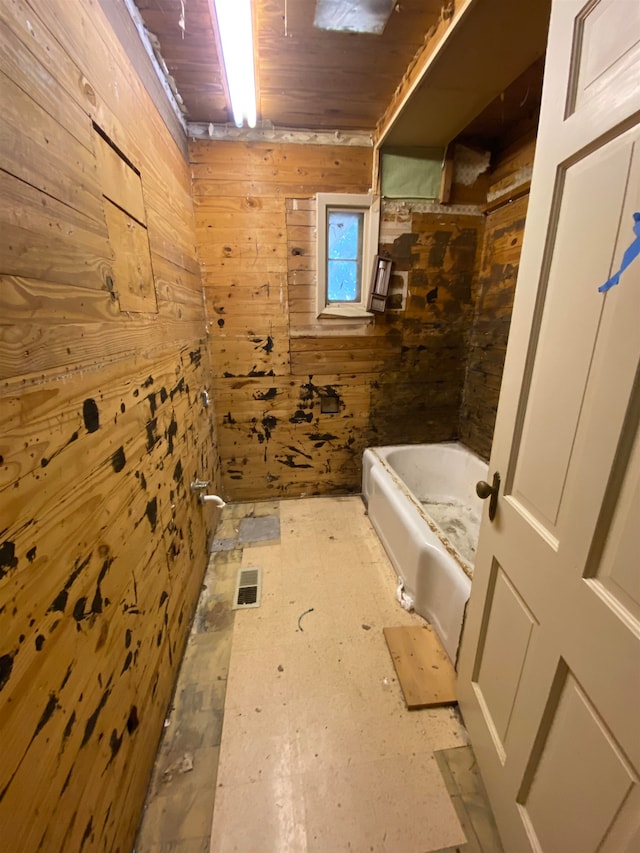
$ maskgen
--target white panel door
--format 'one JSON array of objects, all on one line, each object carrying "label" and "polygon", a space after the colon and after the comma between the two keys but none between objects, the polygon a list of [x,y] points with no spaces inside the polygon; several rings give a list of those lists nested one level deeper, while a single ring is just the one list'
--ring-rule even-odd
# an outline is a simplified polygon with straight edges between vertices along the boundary
[{"label": "white panel door", "polygon": [[502,479],[495,521],[483,520],[459,666],[460,703],[507,852],[582,853],[640,851],[640,256],[628,263],[617,284],[604,293],[597,289],[634,255],[636,213],[640,215],[640,0],[553,0],[540,126],[529,208],[491,463]]}]

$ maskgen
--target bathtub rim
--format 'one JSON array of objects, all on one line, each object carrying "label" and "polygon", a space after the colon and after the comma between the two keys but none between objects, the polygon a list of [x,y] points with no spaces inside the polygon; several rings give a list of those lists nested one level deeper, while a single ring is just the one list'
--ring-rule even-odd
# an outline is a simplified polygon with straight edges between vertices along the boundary
[{"label": "bathtub rim", "polygon": [[[448,447],[462,450],[485,465],[489,464],[463,443],[458,441],[445,441],[414,444],[394,445],[385,445],[365,448],[364,454],[371,453],[382,466],[400,492],[412,503],[415,509],[431,531],[440,541],[447,552],[458,564],[470,581],[473,581],[474,568],[458,551],[441,529],[430,516],[416,496],[407,486],[387,461],[380,451],[386,453],[407,448],[415,449],[426,446],[433,447]],[[368,497],[363,488],[362,496],[368,508]]]}]

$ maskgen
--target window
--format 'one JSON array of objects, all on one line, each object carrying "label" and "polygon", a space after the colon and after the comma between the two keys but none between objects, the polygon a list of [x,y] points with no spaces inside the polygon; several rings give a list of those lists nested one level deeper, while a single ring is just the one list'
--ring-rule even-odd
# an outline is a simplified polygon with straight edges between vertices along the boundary
[{"label": "window", "polygon": [[327,213],[327,300],[328,304],[344,302],[354,303],[360,300],[361,293],[362,252],[364,212],[346,209],[328,208]]},{"label": "window", "polygon": [[317,314],[322,317],[358,317],[369,318],[373,315],[366,310],[373,263],[378,247],[379,207],[371,195],[317,194]]}]

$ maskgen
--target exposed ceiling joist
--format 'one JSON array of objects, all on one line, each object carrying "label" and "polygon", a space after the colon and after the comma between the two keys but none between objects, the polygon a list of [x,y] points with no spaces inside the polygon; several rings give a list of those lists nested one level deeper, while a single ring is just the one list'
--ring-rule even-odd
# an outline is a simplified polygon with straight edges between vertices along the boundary
[{"label": "exposed ceiling joist", "polygon": [[471,0],[452,23],[440,45],[435,49],[406,97],[398,103],[380,133],[378,143],[391,146],[444,146],[453,139],[517,78],[545,53],[550,7],[550,0],[528,0],[524,2],[511,2],[503,0]]},{"label": "exposed ceiling joist", "polygon": [[[380,140],[387,146],[444,146],[455,137],[545,51],[550,0],[398,0],[381,35],[320,30],[315,27],[316,0],[254,0],[256,54],[259,95],[258,134],[264,137],[279,133],[330,133],[375,135],[377,124],[383,120]],[[221,139],[233,125],[224,90],[224,76],[216,45],[209,0],[128,0],[136,5],[155,40],[181,99],[194,135]],[[522,116],[506,99],[498,110],[504,127]]]}]

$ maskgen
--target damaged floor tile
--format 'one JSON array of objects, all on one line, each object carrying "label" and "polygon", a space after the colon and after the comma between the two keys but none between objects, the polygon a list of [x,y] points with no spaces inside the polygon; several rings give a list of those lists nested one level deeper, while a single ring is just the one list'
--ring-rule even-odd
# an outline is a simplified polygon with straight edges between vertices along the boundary
[{"label": "damaged floor tile", "polygon": [[237,538],[224,538],[220,539],[216,538],[211,542],[210,552],[214,553],[227,551],[231,551],[239,547],[239,543]]},{"label": "damaged floor tile", "polygon": [[[357,496],[230,505],[224,508],[154,774],[136,853],[224,853],[229,852],[320,853],[347,850],[375,853],[426,853],[443,850],[476,853],[500,851],[491,832],[492,821],[463,725],[455,707],[407,711],[382,631],[388,625],[423,625],[421,618],[402,609],[395,600],[395,574]],[[237,569],[256,565],[255,544],[259,549],[264,585],[260,609],[231,611]]]},{"label": "damaged floor tile", "polygon": [[239,528],[238,538],[241,544],[250,544],[258,542],[269,542],[280,539],[280,524],[278,516],[265,516],[263,517],[254,517],[244,518],[240,521]]}]

